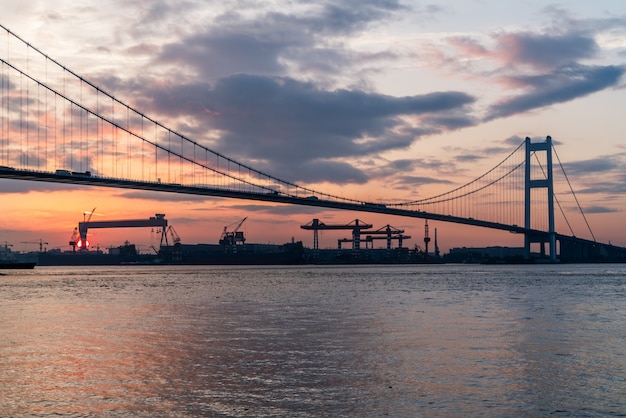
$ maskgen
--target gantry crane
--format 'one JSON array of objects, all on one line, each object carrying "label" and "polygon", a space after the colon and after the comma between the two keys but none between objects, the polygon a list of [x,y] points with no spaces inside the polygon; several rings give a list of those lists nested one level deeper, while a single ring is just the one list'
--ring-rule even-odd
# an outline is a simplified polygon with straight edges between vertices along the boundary
[{"label": "gantry crane", "polygon": [[168,237],[163,238],[166,234],[168,223],[164,214],[155,214],[155,216],[148,219],[114,220],[112,221],[100,221],[92,222],[91,219],[92,211],[86,219],[82,222],[80,222],[77,229],[75,229],[70,241],[70,245],[72,245],[74,249],[77,246],[84,251],[88,249],[87,236],[89,228],[118,228],[141,227],[158,227],[162,229],[162,241]]},{"label": "gantry crane", "polygon": [[368,234],[365,238],[366,248],[368,243],[371,243],[373,247],[373,241],[376,240],[386,239],[387,243],[387,249],[390,250],[391,248],[391,240],[398,240],[398,248],[402,248],[402,244],[404,239],[409,239],[412,237],[408,235],[402,235],[405,231],[401,229],[396,228],[388,224],[384,227],[382,227],[375,231],[368,231],[362,234]]},{"label": "gantry crane", "polygon": [[317,218],[304,225],[301,225],[301,229],[309,230],[313,230],[314,236],[314,251],[316,254],[319,249],[319,243],[318,230],[352,230],[352,243],[354,252],[360,250],[360,238],[362,230],[372,228],[373,225],[365,223],[357,219],[347,224],[327,224],[320,222]]}]

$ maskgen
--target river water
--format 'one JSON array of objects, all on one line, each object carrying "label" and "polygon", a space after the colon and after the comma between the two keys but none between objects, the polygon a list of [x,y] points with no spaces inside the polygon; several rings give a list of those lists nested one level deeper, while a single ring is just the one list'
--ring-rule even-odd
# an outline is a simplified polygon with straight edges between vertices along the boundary
[{"label": "river water", "polygon": [[214,267],[132,266],[83,268],[39,267],[32,271],[4,271],[0,279],[0,416],[143,416],[147,417],[240,416],[357,416],[617,416],[626,414],[626,265],[551,265],[505,266],[454,265],[253,267]]}]

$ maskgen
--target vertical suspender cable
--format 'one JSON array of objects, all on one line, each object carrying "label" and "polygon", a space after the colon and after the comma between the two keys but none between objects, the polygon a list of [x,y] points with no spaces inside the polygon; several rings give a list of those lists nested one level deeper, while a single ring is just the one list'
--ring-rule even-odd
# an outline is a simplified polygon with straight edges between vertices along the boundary
[{"label": "vertical suspender cable", "polygon": [[[29,110],[29,104],[30,100],[29,93],[29,81],[30,80],[26,79],[26,117],[25,121],[26,135],[26,149],[24,154],[26,167],[30,166],[29,165],[29,153],[30,149],[29,138],[29,121],[30,117]],[[29,74],[29,48],[27,44],[26,53],[26,69],[27,69],[26,73]]]},{"label": "vertical suspender cable", "polygon": [[582,208],[572,187],[568,177],[560,160],[556,151],[556,149],[553,145],[553,150],[566,180],[572,194],[581,213],[581,214],[594,241],[596,241],[595,235],[593,233]]},{"label": "vertical suspender cable", "polygon": [[24,161],[23,154],[23,99],[23,76],[20,72],[20,101],[19,99],[20,105],[19,111],[20,115],[20,131],[19,129],[20,135],[19,134],[20,139],[20,165],[22,169],[23,167],[23,159]]},{"label": "vertical suspender cable", "polygon": [[4,62],[2,64],[1,84],[0,88],[1,90],[1,96],[3,100],[0,100],[1,114],[0,116],[2,125],[1,130],[2,137],[1,139],[2,143],[2,147],[0,150],[0,161],[5,165],[9,165],[6,156],[7,151],[8,153],[8,134],[5,129],[5,120],[9,117],[4,111],[5,107],[2,105],[4,100],[8,102],[8,90],[9,89],[5,90],[5,82],[7,82],[5,73],[6,69]]},{"label": "vertical suspender cable", "polygon": [[154,124],[155,128],[155,136],[154,140],[155,144],[155,175],[154,180],[161,178],[159,177],[158,166],[158,149],[159,151],[158,144],[158,132],[157,128],[158,128],[156,124]]},{"label": "vertical suspender cable", "polygon": [[[111,144],[112,148],[111,153],[111,172],[113,177],[117,177],[116,165],[117,145],[117,130],[114,125],[110,125],[111,132]],[[115,125],[115,110],[114,106],[115,104],[113,99],[111,97],[111,120]]]},{"label": "vertical suspender cable", "polygon": [[[45,112],[45,130],[44,134],[45,142],[45,157],[46,171],[49,167],[48,160],[48,132],[49,128],[48,123],[49,110],[48,103],[48,91],[49,90],[45,89],[45,106],[44,104]],[[48,82],[48,67],[47,69],[48,61],[45,57],[45,81],[47,86]]]},{"label": "vertical suspender cable", "polygon": [[39,120],[40,116],[40,112],[41,108],[40,103],[41,103],[40,98],[40,86],[41,85],[37,84],[37,153],[36,151],[37,159],[36,157],[37,165],[38,170],[40,167],[41,146],[40,142],[41,124]]},{"label": "vertical suspender cable", "polygon": [[[141,139],[142,137],[141,144],[141,181],[145,181],[144,162],[145,150],[144,152],[145,141],[143,140],[144,136],[144,119],[142,115],[141,117]],[[129,159],[131,157],[130,153],[129,155]]]},{"label": "vertical suspender cable", "polygon": [[130,133],[131,129],[130,122],[130,110],[128,106],[126,106],[127,132],[127,143],[126,160],[126,164],[127,172],[125,175],[127,179],[131,179],[131,164],[132,160],[131,155],[131,137]]},{"label": "vertical suspender cable", "polygon": [[74,141],[73,137],[74,133],[73,132],[73,103],[70,103],[70,135],[69,133],[70,141],[70,167],[73,171],[73,153]]}]

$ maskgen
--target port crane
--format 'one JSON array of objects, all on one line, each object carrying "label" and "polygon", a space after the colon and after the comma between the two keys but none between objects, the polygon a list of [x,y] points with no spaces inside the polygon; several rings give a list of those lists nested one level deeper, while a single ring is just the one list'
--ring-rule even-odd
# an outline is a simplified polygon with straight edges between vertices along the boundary
[{"label": "port crane", "polygon": [[[428,258],[429,255],[429,244],[431,240],[431,239],[429,235],[429,228],[428,221],[426,218],[425,223],[424,241],[425,249],[425,253]],[[434,255],[437,259],[440,255],[440,251],[438,246],[437,237],[437,230],[435,227],[434,232]]]},{"label": "port crane", "polygon": [[39,241],[34,241],[22,242],[20,243],[27,244],[39,244],[39,252],[43,252],[43,245],[49,245],[49,243],[48,242],[44,242],[41,238]]},{"label": "port crane", "polygon": [[373,240],[386,240],[387,244],[387,249],[390,250],[391,248],[391,240],[398,240],[398,248],[402,248],[403,240],[405,239],[409,239],[412,237],[409,235],[404,235],[404,229],[399,229],[388,224],[384,227],[382,227],[375,231],[368,231],[362,234],[366,234],[365,238],[366,248],[369,242],[373,248]]},{"label": "port crane", "polygon": [[314,250],[316,253],[319,249],[318,231],[323,230],[352,230],[352,235],[353,237],[351,241],[354,249],[356,251],[360,249],[360,237],[362,233],[361,230],[371,228],[374,226],[357,219],[347,224],[327,224],[320,222],[317,218],[304,225],[301,225],[301,229],[308,230],[313,230],[314,238]]},{"label": "port crane", "polygon": [[160,245],[163,246],[163,240],[165,240],[166,245],[169,246],[169,243],[167,239],[167,235],[168,233],[171,237],[174,245],[182,243],[181,242],[181,238],[177,233],[172,225],[169,225],[164,233],[162,234],[161,243]]},{"label": "port crane", "polygon": [[[162,242],[167,240],[168,222],[165,218],[165,214],[155,214],[155,216],[148,219],[115,220],[109,221],[91,221],[92,210],[89,217],[82,222],[80,222],[77,229],[75,229],[70,241],[70,245],[74,247],[78,246],[82,250],[87,250],[88,246],[87,239],[88,228],[119,228],[142,227],[159,227],[162,231]],[[174,237],[174,241],[176,241],[175,236]]]},{"label": "port crane", "polygon": [[431,240],[429,234],[429,230],[428,221],[426,218],[425,223],[425,232],[424,237],[425,253],[428,257],[429,251],[429,244]]},{"label": "port crane", "polygon": [[[89,242],[87,240],[86,232],[86,228],[84,238],[79,233],[79,228],[74,228],[73,232],[70,238],[69,244],[72,248],[72,251],[75,252],[77,245],[81,250],[84,249],[86,250],[89,246]],[[83,212],[83,224],[88,225],[94,213],[95,213],[96,207],[94,207],[91,211],[87,212]],[[87,218],[86,215],[90,215]]]},{"label": "port crane", "polygon": [[[370,231],[360,232],[360,234],[365,236],[361,238],[361,242],[365,242],[365,248],[373,248],[374,241],[379,240],[387,240],[387,250],[391,250],[391,244],[392,240],[398,240],[398,248],[402,248],[403,240],[412,238],[410,235],[404,235],[404,230],[393,227],[388,224],[386,226],[374,231]],[[338,240],[338,249],[342,249],[342,243],[352,243],[354,239],[344,238]]]},{"label": "port crane", "polygon": [[[239,230],[243,224],[247,219],[245,216],[243,219],[237,222],[225,226],[219,241],[219,244],[225,246],[231,246],[245,243],[245,239],[243,231]],[[229,231],[228,228],[236,224],[236,227],[231,231]]]}]

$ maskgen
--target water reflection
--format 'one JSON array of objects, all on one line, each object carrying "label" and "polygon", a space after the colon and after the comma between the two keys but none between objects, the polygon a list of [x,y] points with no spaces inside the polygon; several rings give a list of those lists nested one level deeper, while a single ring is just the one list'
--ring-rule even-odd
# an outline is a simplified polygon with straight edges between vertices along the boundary
[{"label": "water reflection", "polygon": [[[356,268],[110,268],[78,273],[59,269],[41,269],[32,275],[1,278],[0,331],[0,411],[5,415],[237,416],[528,415],[617,412],[626,405],[620,395],[626,392],[626,369],[621,349],[624,338],[623,269],[612,282],[557,276],[547,281],[531,271],[481,270],[477,267],[388,267]],[[473,268],[472,274],[459,273],[459,268]]]}]

